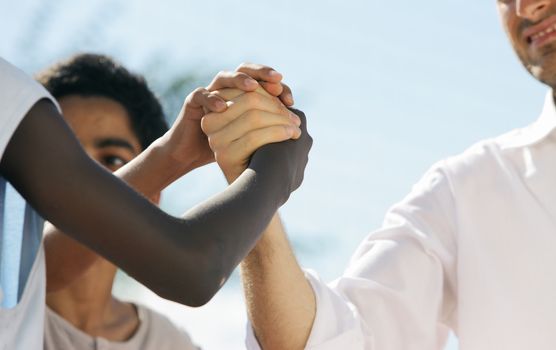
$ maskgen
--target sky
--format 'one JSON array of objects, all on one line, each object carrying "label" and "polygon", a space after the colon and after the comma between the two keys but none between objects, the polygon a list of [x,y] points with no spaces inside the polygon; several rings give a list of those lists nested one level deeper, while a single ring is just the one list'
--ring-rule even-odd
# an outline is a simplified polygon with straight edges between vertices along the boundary
[{"label": "sky", "polygon": [[[303,185],[282,209],[281,213],[301,264],[313,268],[329,281],[341,274],[358,243],[371,231],[378,228],[387,209],[402,198],[426,170],[438,160],[461,152],[477,141],[526,125],[537,118],[547,89],[529,76],[513,53],[499,22],[495,1],[443,0],[418,1],[284,0],[279,2],[262,0],[212,1],[171,0],[150,1],[96,0],[87,2],[30,0],[0,0],[0,55],[31,73],[78,50],[108,53],[135,70],[148,72],[148,78],[162,81],[175,72],[191,72],[207,78],[220,70],[231,70],[244,61],[267,64],[279,70],[293,90],[297,107],[307,114],[310,131],[315,141]],[[217,349],[225,343],[228,349],[242,349],[245,318],[238,279],[236,275],[210,305],[200,311],[173,307],[128,281],[116,288],[172,314],[172,319],[182,323],[205,349]],[[163,195],[163,209],[178,215],[226,185],[217,167],[213,165],[194,172],[172,186]],[[456,341],[452,339],[447,349],[457,349]],[[214,327],[219,327],[221,336],[214,338]]]}]

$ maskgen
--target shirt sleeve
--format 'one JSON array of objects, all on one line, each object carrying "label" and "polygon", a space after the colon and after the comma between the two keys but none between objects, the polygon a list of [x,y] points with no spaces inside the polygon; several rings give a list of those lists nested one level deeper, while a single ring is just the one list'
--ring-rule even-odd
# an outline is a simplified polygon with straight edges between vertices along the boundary
[{"label": "shirt sleeve", "polygon": [[[306,349],[317,350],[356,349],[377,350],[407,350],[444,349],[450,326],[454,326],[455,250],[455,209],[449,179],[439,165],[431,169],[404,200],[390,209],[385,218],[382,228],[368,236],[360,245],[353,256],[343,276],[328,285],[313,271],[305,269],[305,274],[313,289],[316,297],[316,315]],[[261,349],[249,324],[246,343],[248,349]]]},{"label": "shirt sleeve", "polygon": [[48,98],[57,105],[55,101],[45,88],[26,74],[0,57],[0,160],[2,157],[5,149],[17,127],[23,118],[36,102],[44,98]]},{"label": "shirt sleeve", "polygon": [[317,313],[306,349],[385,349],[396,350],[419,349],[442,349],[447,339],[449,325],[453,325],[455,276],[455,229],[456,213],[449,179],[441,167],[437,166],[428,172],[407,197],[388,212],[381,229],[371,234],[360,244],[343,276],[329,285],[324,284],[312,271],[307,271],[306,275],[314,290],[317,302]]}]

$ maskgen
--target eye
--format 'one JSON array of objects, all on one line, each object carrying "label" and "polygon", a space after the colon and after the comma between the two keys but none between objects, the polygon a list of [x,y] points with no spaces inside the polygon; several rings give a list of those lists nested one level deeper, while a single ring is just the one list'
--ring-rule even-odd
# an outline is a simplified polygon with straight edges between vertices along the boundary
[{"label": "eye", "polygon": [[103,157],[102,156],[101,163],[102,165],[111,170],[114,171],[125,165],[127,162],[126,160],[119,156],[113,155],[108,155]]}]

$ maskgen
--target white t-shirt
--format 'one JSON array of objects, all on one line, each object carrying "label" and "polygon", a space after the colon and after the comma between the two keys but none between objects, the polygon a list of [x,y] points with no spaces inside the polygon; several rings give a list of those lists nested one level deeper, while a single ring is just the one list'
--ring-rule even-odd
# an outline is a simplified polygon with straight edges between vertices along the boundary
[{"label": "white t-shirt", "polygon": [[[45,300],[45,266],[42,240],[43,220],[7,182],[0,174],[0,350],[25,350],[42,349],[43,339]],[[56,103],[47,90],[22,71],[0,58],[0,161],[6,147],[22,119],[35,103],[46,97]]]},{"label": "white t-shirt", "polygon": [[136,305],[136,307],[140,323],[139,327],[132,337],[126,341],[118,342],[112,341],[99,337],[94,337],[80,330],[56,313],[47,307],[45,327],[45,345],[44,350],[72,350],[74,349],[85,350],[172,350],[176,349],[183,350],[195,350],[199,349],[193,343],[185,331],[179,329],[169,320],[164,316],[152,310],[140,305]]}]

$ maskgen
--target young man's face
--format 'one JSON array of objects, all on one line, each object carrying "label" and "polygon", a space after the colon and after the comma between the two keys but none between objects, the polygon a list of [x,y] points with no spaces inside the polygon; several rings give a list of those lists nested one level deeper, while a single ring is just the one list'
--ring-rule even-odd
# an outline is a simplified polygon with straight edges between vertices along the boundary
[{"label": "young man's face", "polygon": [[111,99],[103,97],[84,97],[77,95],[69,95],[58,99],[65,119],[89,156],[111,171],[115,171],[138,155],[142,150],[139,140],[133,131],[128,113],[121,104]]},{"label": "young man's face", "polygon": [[552,87],[556,87],[556,0],[497,0],[498,9],[505,29],[513,47],[523,64],[534,77]]}]

